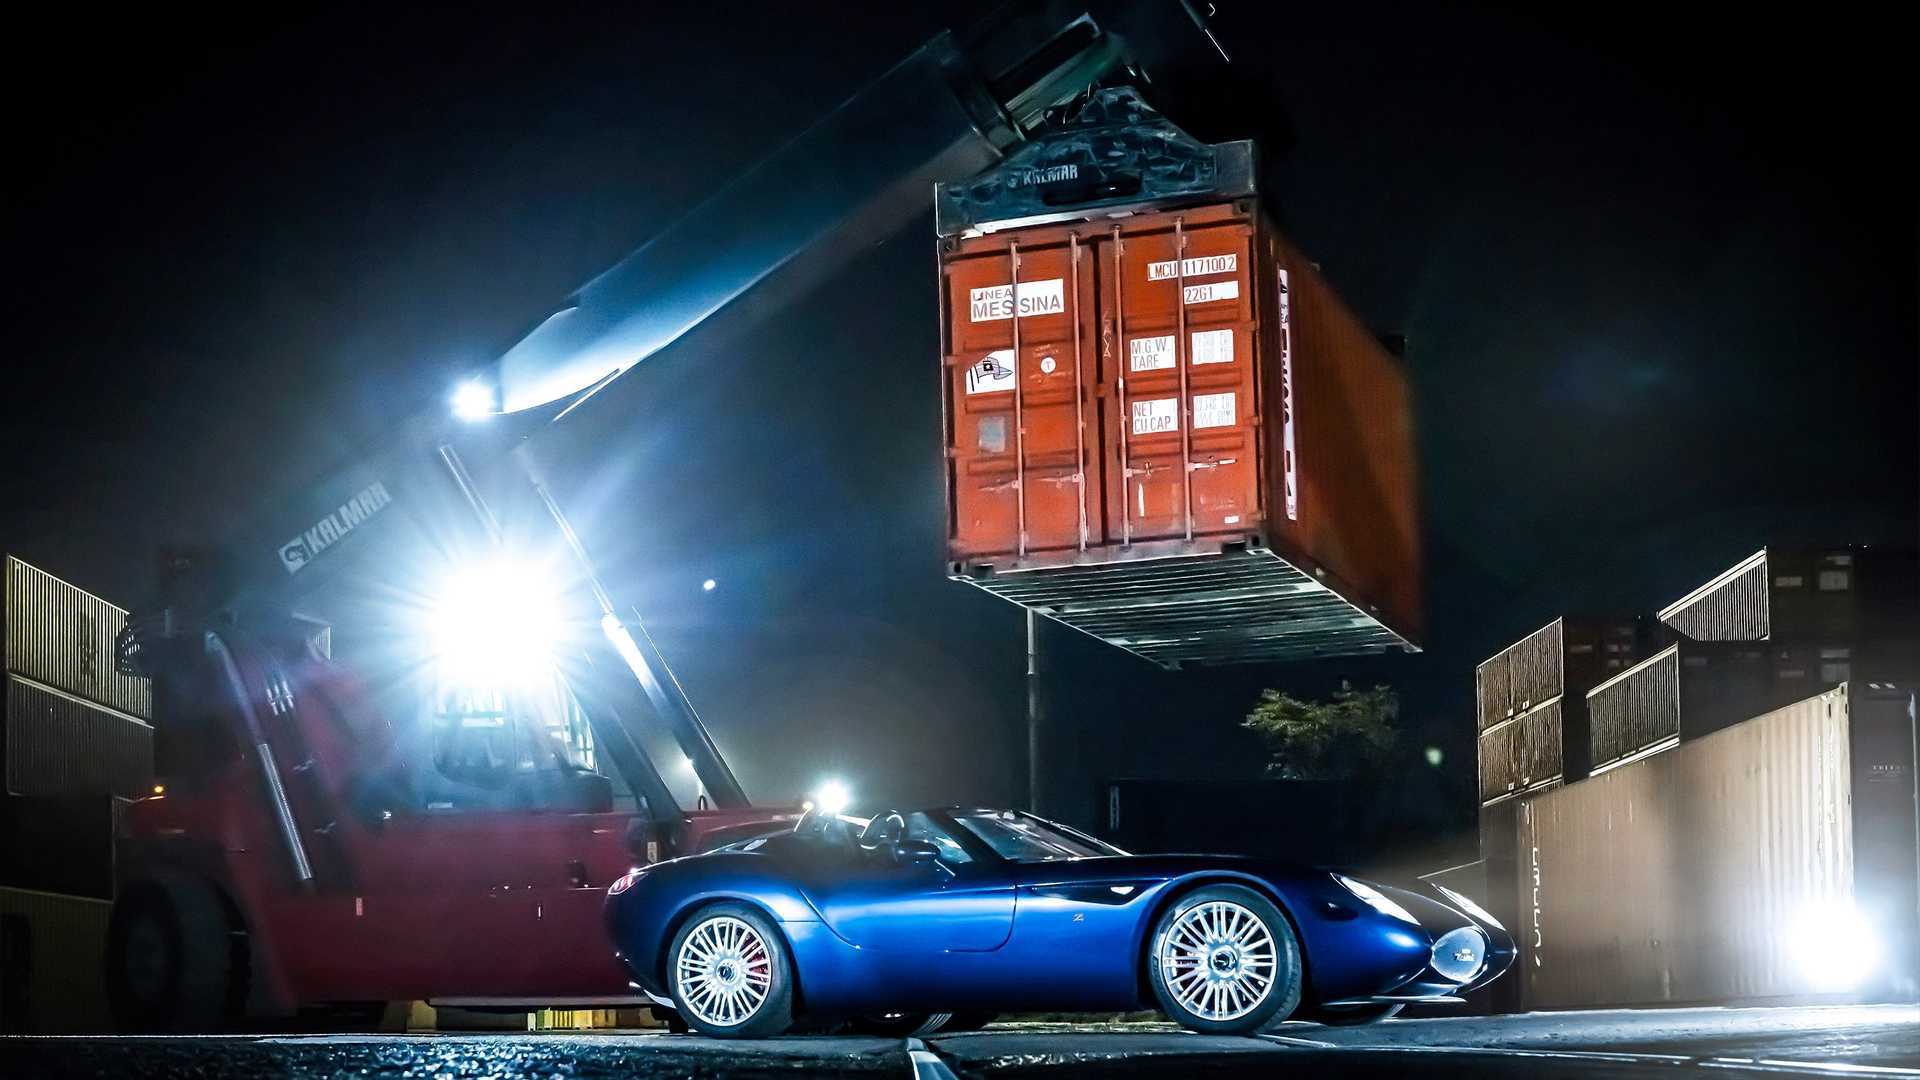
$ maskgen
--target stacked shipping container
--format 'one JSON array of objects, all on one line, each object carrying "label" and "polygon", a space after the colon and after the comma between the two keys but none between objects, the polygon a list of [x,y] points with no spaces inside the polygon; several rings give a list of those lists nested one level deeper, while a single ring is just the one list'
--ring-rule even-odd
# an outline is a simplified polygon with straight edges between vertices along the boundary
[{"label": "stacked shipping container", "polygon": [[148,680],[119,674],[115,667],[115,641],[127,612],[9,555],[5,560],[4,615],[4,739],[0,741],[0,770],[8,796],[133,796],[143,793],[152,782],[151,688]]},{"label": "stacked shipping container", "polygon": [[[1518,808],[1514,845],[1522,860],[1519,979],[1526,1009],[1722,1001],[1827,992],[1912,993],[1916,971],[1914,736],[1912,692],[1841,687],[1527,801]],[[1872,968],[1855,973],[1828,962],[1829,950],[1858,932],[1873,940],[1844,947]],[[1811,932],[1831,936],[1829,945],[1807,945]]]},{"label": "stacked shipping container", "polygon": [[[1560,617],[1491,657],[1476,668],[1476,705],[1478,737],[1480,856],[1490,907],[1507,925],[1516,925],[1520,864],[1515,846],[1517,819],[1524,801],[1586,775],[1589,760],[1585,690],[1597,681],[1633,663],[1642,648],[1643,628],[1635,618]],[[1518,982],[1507,979],[1491,988],[1491,1007],[1498,1012],[1519,1008]]]},{"label": "stacked shipping container", "polygon": [[1414,648],[1420,623],[1419,548],[1410,404],[1404,372],[1269,221],[1251,187],[1251,144],[1200,145],[1157,118],[1126,91],[1108,91],[1061,137],[1035,143],[986,176],[940,191],[950,574],[1164,665],[1361,653]]},{"label": "stacked shipping container", "polygon": [[8,555],[4,564],[4,689],[0,710],[0,1031],[103,1030],[107,1022],[101,960],[113,887],[114,818],[119,800],[147,793],[153,782],[153,738],[149,681],[117,673],[114,644],[127,612]]},{"label": "stacked shipping container", "polygon": [[1845,681],[1908,685],[1920,680],[1920,583],[1914,551],[1843,548],[1812,551],[1761,550],[1660,611],[1658,619],[1673,644],[1588,694],[1595,768],[1611,767],[1712,732]]},{"label": "stacked shipping container", "polygon": [[1637,619],[1567,616],[1550,623],[1483,662],[1476,670],[1476,699],[1479,733],[1480,794],[1483,805],[1558,782],[1586,776],[1590,762],[1586,692],[1595,684],[1635,662],[1644,649],[1644,630]]},{"label": "stacked shipping container", "polygon": [[1920,681],[1920,552],[1910,549],[1852,548],[1789,550],[1764,548],[1660,611],[1659,621],[1687,639],[1699,642],[1767,642],[1771,679],[1780,685],[1814,688],[1852,679],[1901,683]]},{"label": "stacked shipping container", "polygon": [[[1920,678],[1920,580],[1913,551],[1830,549],[1810,552],[1761,551],[1660,612],[1656,625],[1625,620],[1558,620],[1480,665],[1475,676],[1480,741],[1482,866],[1494,911],[1521,929],[1523,970],[1496,1009],[1716,1000],[1804,993],[1820,989],[1783,938],[1805,911],[1869,907],[1891,949],[1874,992],[1920,991],[1914,941],[1920,804],[1914,782],[1913,682]],[[1625,907],[1601,900],[1625,889],[1638,901]]]},{"label": "stacked shipping container", "polygon": [[1602,771],[1674,745],[1678,741],[1706,735],[1804,696],[1818,684],[1802,679],[1775,681],[1767,649],[1750,645],[1701,645],[1683,639],[1588,692],[1594,772]]}]

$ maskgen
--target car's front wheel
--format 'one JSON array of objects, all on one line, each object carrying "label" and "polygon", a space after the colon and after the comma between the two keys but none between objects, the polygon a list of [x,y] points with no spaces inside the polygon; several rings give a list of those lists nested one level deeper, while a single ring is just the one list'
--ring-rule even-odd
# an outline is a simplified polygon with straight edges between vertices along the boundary
[{"label": "car's front wheel", "polygon": [[1298,943],[1285,916],[1264,895],[1237,885],[1206,886],[1180,897],[1160,918],[1150,939],[1147,961],[1151,985],[1159,1004],[1169,1017],[1192,1031],[1211,1034],[1249,1034],[1284,1020],[1300,1002],[1302,965]]},{"label": "car's front wheel", "polygon": [[793,973],[783,939],[765,916],[747,905],[712,904],[697,912],[683,924],[672,941],[668,956],[670,987],[679,1015],[698,1033],[721,1038],[752,1038],[779,1035],[792,1025]]}]

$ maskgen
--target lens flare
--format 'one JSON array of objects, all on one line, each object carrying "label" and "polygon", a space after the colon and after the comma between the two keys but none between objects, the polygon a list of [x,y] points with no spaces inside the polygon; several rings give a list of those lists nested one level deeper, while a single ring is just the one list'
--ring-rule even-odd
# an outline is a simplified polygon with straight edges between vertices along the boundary
[{"label": "lens flare", "polygon": [[1812,990],[1828,992],[1845,992],[1859,987],[1878,965],[1882,944],[1870,921],[1849,900],[1826,900],[1807,906],[1789,924],[1782,944]]},{"label": "lens flare", "polygon": [[537,564],[502,559],[461,568],[449,576],[436,592],[428,623],[434,656],[449,677],[471,685],[501,685],[547,674],[561,633],[555,589],[548,574]]},{"label": "lens flare", "polygon": [[826,780],[816,791],[811,802],[820,813],[828,815],[838,815],[846,809],[850,802],[850,794],[848,789],[840,780]]}]

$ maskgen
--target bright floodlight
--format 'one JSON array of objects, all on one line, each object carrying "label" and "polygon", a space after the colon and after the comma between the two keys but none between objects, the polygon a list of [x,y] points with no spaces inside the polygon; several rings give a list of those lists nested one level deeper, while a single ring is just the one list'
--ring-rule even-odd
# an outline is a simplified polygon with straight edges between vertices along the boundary
[{"label": "bright floodlight", "polygon": [[434,654],[449,676],[470,685],[497,685],[546,675],[561,632],[555,589],[544,570],[538,564],[501,559],[465,567],[448,576],[434,598],[430,623]]},{"label": "bright floodlight", "polygon": [[493,390],[483,382],[470,381],[458,386],[452,397],[452,409],[458,418],[469,421],[481,420],[498,412]]},{"label": "bright floodlight", "polygon": [[1831,900],[1809,905],[1787,928],[1785,947],[1814,991],[1842,992],[1856,989],[1876,967],[1882,946],[1871,924],[1849,901]]},{"label": "bright floodlight", "polygon": [[811,800],[815,809],[820,813],[831,816],[840,815],[850,803],[850,793],[844,784],[837,780],[828,780],[819,787]]}]

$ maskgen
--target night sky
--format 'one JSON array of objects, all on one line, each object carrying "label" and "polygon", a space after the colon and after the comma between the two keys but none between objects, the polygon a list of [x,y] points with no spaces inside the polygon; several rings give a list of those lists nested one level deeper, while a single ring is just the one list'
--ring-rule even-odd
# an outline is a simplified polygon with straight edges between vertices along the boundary
[{"label": "night sky", "polygon": [[[1471,814],[1473,663],[1561,611],[1649,611],[1767,542],[1913,542],[1920,499],[1912,89],[1903,35],[1853,23],[1675,25],[1664,8],[1613,7],[1564,22],[1488,9],[1220,3],[1215,27],[1235,61],[1187,124],[1206,139],[1259,135],[1281,221],[1367,321],[1408,338],[1424,472],[1431,640],[1419,658],[1169,675],[1058,628],[1049,637],[1055,722],[1051,809],[1086,822],[1103,777],[1253,778],[1260,761],[1235,723],[1262,685],[1317,692],[1345,677],[1402,688],[1414,744],[1446,753],[1415,785],[1437,820]],[[278,24],[174,13],[151,23],[58,12],[12,33],[6,215],[8,357],[0,536],[6,549],[125,603],[145,595],[158,542],[216,538],[260,499],[302,481],[502,350],[566,295],[948,22],[947,10],[741,4],[528,8],[508,16],[345,8]],[[709,350],[677,349],[637,369],[579,415],[584,457],[559,481],[628,599],[644,612],[751,793],[784,798],[835,772],[878,799],[1011,800],[1021,771],[1022,625],[1016,609],[942,578],[937,342],[930,214],[876,243],[820,289]]]}]

